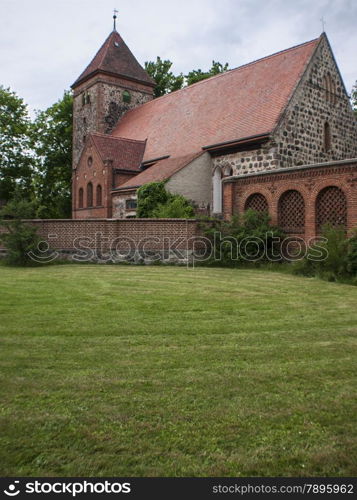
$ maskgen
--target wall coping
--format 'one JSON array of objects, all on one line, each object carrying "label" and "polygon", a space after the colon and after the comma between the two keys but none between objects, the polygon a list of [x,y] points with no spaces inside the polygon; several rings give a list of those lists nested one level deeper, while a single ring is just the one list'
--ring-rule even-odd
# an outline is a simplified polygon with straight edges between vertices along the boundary
[{"label": "wall coping", "polygon": [[23,219],[22,218],[23,222],[50,223],[54,222],[73,223],[104,222],[111,222],[109,223],[122,222],[128,223],[143,222],[178,222],[195,223],[200,222],[200,219],[194,219],[172,218],[131,218],[125,219],[115,218],[91,218],[89,219]]},{"label": "wall coping", "polygon": [[329,167],[356,163],[357,167],[357,158],[352,158],[350,159],[333,161],[314,164],[311,164],[293,167],[288,167],[266,171],[244,174],[233,176],[227,177],[221,180],[224,182],[232,182],[237,179],[242,179],[242,178],[262,176],[293,172],[305,170],[315,169],[323,167]]}]

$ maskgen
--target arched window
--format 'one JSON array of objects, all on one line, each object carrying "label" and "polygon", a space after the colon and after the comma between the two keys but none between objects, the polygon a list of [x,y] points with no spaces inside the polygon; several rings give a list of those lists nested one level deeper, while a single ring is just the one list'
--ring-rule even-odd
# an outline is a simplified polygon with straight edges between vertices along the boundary
[{"label": "arched window", "polygon": [[96,192],[96,204],[97,206],[101,206],[102,204],[102,189],[101,185],[97,185]]},{"label": "arched window", "polygon": [[79,208],[83,208],[83,188],[81,188],[79,189],[78,198],[78,206]]},{"label": "arched window", "polygon": [[213,213],[218,214],[222,213],[222,174],[221,170],[218,166],[214,171],[213,180]]},{"label": "arched window", "polygon": [[326,224],[330,224],[334,226],[347,226],[347,201],[344,192],[339,188],[335,186],[329,186],[320,191],[316,200],[316,223],[317,231],[321,232],[322,227]]},{"label": "arched window", "polygon": [[254,210],[261,213],[266,212],[268,212],[268,203],[265,197],[265,196],[260,193],[255,193],[251,195],[250,195],[247,200],[245,204],[245,211],[250,210],[248,209]]},{"label": "arched window", "polygon": [[288,190],[282,194],[279,200],[278,207],[278,224],[286,233],[303,233],[305,225],[305,204],[302,195],[297,190]]},{"label": "arched window", "polygon": [[324,127],[324,150],[326,153],[330,151],[331,149],[331,133],[330,126],[328,122],[325,122]]},{"label": "arched window", "polygon": [[91,182],[89,182],[87,186],[87,207],[92,207],[93,205],[93,186]]},{"label": "arched window", "polygon": [[325,91],[325,97],[326,101],[332,104],[336,104],[336,86],[335,82],[331,76],[328,72],[323,78],[323,83]]}]

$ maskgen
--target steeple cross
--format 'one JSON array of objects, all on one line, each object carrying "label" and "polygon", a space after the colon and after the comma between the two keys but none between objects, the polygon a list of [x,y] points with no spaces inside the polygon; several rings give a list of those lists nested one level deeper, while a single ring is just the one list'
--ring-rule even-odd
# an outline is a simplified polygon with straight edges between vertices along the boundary
[{"label": "steeple cross", "polygon": [[115,32],[116,28],[116,22],[118,11],[117,9],[114,9],[113,14],[113,29]]},{"label": "steeple cross", "polygon": [[326,24],[324,17],[321,17],[320,19],[322,26],[322,31],[324,34],[325,30],[325,26]]}]

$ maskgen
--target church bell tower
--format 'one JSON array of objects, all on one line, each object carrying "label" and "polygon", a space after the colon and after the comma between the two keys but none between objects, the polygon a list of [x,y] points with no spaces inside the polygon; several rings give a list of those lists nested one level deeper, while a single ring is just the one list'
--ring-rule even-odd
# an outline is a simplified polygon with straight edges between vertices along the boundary
[{"label": "church bell tower", "polygon": [[129,110],[141,105],[153,98],[153,90],[156,84],[136,59],[116,29],[116,11],[114,17],[114,28],[88,66],[71,86],[73,91],[73,169],[77,166],[84,144],[89,133],[94,132],[106,134],[110,134],[113,129],[122,116]]}]

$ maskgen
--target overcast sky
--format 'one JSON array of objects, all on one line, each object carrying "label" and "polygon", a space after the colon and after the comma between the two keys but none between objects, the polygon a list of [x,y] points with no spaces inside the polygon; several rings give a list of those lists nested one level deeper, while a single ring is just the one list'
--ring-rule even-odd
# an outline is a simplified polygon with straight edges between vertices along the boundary
[{"label": "overcast sky", "polygon": [[112,29],[112,11],[115,6],[119,11],[117,29],[141,64],[148,60],[154,60],[158,55],[174,62],[173,70],[177,73],[199,68],[204,70],[210,67],[212,59],[223,63],[228,62],[232,68],[319,36],[322,30],[321,17],[325,18],[327,34],[349,93],[357,77],[357,0],[347,0],[137,0],[0,0],[0,84],[17,92],[29,105],[31,109],[45,109],[59,99],[88,64]]}]

